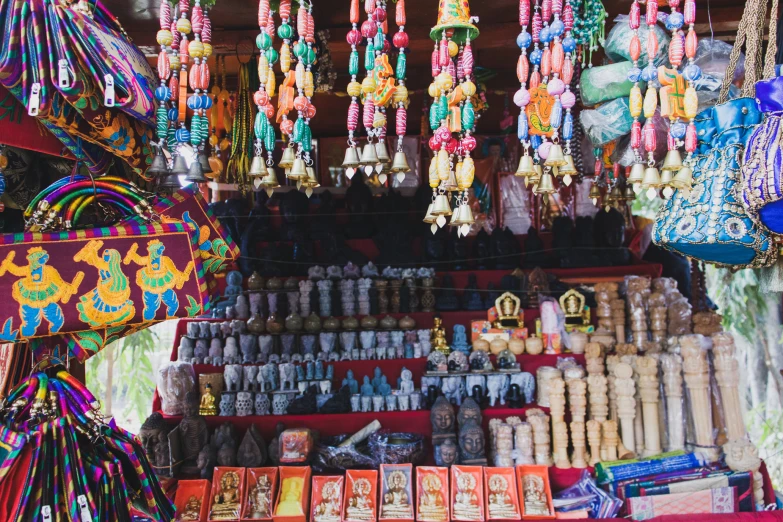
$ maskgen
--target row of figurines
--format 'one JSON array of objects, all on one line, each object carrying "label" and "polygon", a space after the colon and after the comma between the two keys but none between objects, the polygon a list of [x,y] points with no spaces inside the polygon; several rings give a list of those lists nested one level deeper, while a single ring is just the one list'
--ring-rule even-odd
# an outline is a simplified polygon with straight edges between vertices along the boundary
[{"label": "row of figurines", "polygon": [[421,390],[426,391],[429,405],[441,394],[454,404],[460,406],[465,398],[472,397],[478,404],[494,406],[499,402],[501,406],[508,404],[512,407],[520,407],[524,404],[529,404],[535,401],[536,380],[534,376],[527,372],[510,373],[502,373],[437,376],[425,375],[421,377]]},{"label": "row of figurines", "polygon": [[256,364],[317,361],[406,359],[426,357],[432,352],[431,333],[427,328],[420,330],[322,332],[318,334],[303,334],[259,335],[244,333],[223,339],[219,337],[194,339],[190,337],[181,337],[178,347],[178,360],[194,364],[210,364],[219,366],[229,364]]},{"label": "row of figurines", "polygon": [[[318,265],[309,267],[307,280],[316,282],[326,279],[332,280],[368,278],[374,279],[381,278],[389,280],[412,279],[427,279],[435,277],[435,269],[426,267],[414,268],[396,268],[389,266],[381,270],[371,261],[360,267],[349,261],[344,267],[334,265],[326,267]],[[298,278],[290,278],[284,281],[280,278],[274,277],[265,280],[258,272],[254,272],[248,279],[247,286],[250,291],[269,290],[278,290],[284,287],[289,287],[293,285],[292,281],[298,281]],[[227,276],[228,284],[242,285],[242,273],[236,272],[239,278],[232,272]]]},{"label": "row of figurines", "polygon": [[488,352],[479,350],[471,352],[469,356],[465,351],[456,350],[452,351],[447,355],[436,346],[427,357],[426,370],[428,374],[462,373],[471,372],[492,372],[496,370],[503,370],[511,372],[520,372],[520,366],[511,350],[506,349],[496,355],[495,364],[493,364]]},{"label": "row of figurines", "polygon": [[261,334],[265,333],[274,334],[281,334],[285,332],[317,334],[322,331],[332,332],[341,331],[356,331],[360,330],[375,331],[412,330],[416,329],[416,321],[407,315],[399,320],[388,314],[381,319],[372,315],[366,315],[360,319],[352,315],[340,319],[330,316],[323,319],[314,313],[304,317],[294,312],[281,321],[278,315],[274,313],[265,318],[259,314],[255,314],[248,319],[233,319],[220,322],[210,321],[192,321],[187,324],[186,336],[193,339],[227,338],[245,333]]}]

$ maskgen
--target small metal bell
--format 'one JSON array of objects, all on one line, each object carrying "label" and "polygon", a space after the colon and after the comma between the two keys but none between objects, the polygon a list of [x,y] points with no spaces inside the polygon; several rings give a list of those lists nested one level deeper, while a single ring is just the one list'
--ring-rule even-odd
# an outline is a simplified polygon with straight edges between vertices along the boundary
[{"label": "small metal bell", "polygon": [[348,168],[356,169],[359,165],[359,157],[358,152],[355,146],[351,146],[346,149],[345,157],[341,167],[348,169]]},{"label": "small metal bell", "polygon": [[391,168],[391,173],[406,173],[411,170],[408,164],[406,154],[402,151],[396,151]]},{"label": "small metal bell", "polygon": [[440,194],[436,196],[431,212],[433,216],[445,216],[451,214],[451,210],[447,196],[444,194]]},{"label": "small metal bell", "polygon": [[686,191],[692,189],[693,175],[692,170],[689,166],[685,165],[680,169],[671,181],[670,184],[673,188]]},{"label": "small metal bell", "polygon": [[202,169],[202,173],[205,175],[212,173],[212,168],[209,161],[208,157],[203,153],[198,155],[198,161],[201,165]]},{"label": "small metal bell", "polygon": [[538,187],[534,190],[536,194],[550,194],[555,192],[552,175],[547,172],[542,175],[538,183]]},{"label": "small metal bell", "polygon": [[280,186],[277,177],[276,173],[272,167],[267,167],[267,172],[266,176],[262,180],[260,185],[268,189],[272,189],[276,188]]},{"label": "small metal bell", "polygon": [[366,166],[375,167],[379,162],[375,145],[368,143],[364,146],[360,160],[360,164]]},{"label": "small metal bell", "polygon": [[623,196],[623,193],[620,188],[616,185],[611,189],[611,190],[609,194],[609,200],[614,202],[615,201],[621,201]]},{"label": "small metal bell", "polygon": [[460,226],[465,223],[462,221],[463,205],[459,205],[454,211],[451,219],[448,225],[452,227],[456,226]]},{"label": "small metal bell", "polygon": [[151,165],[147,171],[147,173],[156,177],[161,177],[165,176],[169,173],[165,157],[161,151],[158,151],[155,156]]},{"label": "small metal bell", "polygon": [[627,181],[630,184],[638,184],[642,182],[644,178],[645,170],[644,164],[640,163],[634,163]]},{"label": "small metal bell", "polygon": [[588,196],[595,205],[600,198],[601,198],[601,192],[599,187],[597,183],[593,183],[593,184],[590,189]]},{"label": "small metal bell", "polygon": [[252,160],[250,169],[248,175],[252,177],[265,176],[267,172],[266,171],[266,167],[263,160],[262,156],[254,156]]},{"label": "small metal bell", "polygon": [[660,175],[661,185],[666,186],[670,185],[670,184],[673,179],[674,175],[672,171],[670,170],[662,170],[661,174]]},{"label": "small metal bell", "polygon": [[527,181],[534,185],[534,186],[538,184],[543,174],[543,167],[539,164],[534,164],[534,173],[528,176]]},{"label": "small metal bell", "polygon": [[286,147],[284,151],[280,161],[278,165],[280,168],[287,169],[292,169],[295,159],[295,155],[294,151],[292,147]]},{"label": "small metal bell", "polygon": [[210,181],[204,176],[201,165],[198,161],[193,161],[189,169],[188,173],[186,177],[186,181],[194,183],[204,183]]},{"label": "small metal bell", "polygon": [[314,167],[306,167],[307,179],[302,182],[311,188],[316,188],[321,186],[317,178]]},{"label": "small metal bell", "polygon": [[173,173],[168,175],[162,179],[159,185],[159,189],[164,190],[178,190],[181,186],[178,175]]},{"label": "small metal bell", "polygon": [[431,202],[428,207],[425,217],[422,222],[429,224],[433,224],[435,223],[437,218],[432,212],[434,204]]},{"label": "small metal bell", "polygon": [[376,153],[379,162],[383,164],[387,164],[391,163],[391,159],[388,152],[385,142],[380,141],[375,145]]},{"label": "small metal bell", "polygon": [[665,158],[661,171],[665,172],[670,171],[679,171],[682,167],[682,162],[680,153],[677,149],[673,149],[668,151]]},{"label": "small metal bell", "polygon": [[633,189],[630,185],[627,185],[624,192],[624,200],[629,201],[633,201],[636,199],[636,195]]},{"label": "small metal bell", "polygon": [[659,172],[656,167],[647,167],[644,173],[644,177],[641,184],[643,188],[656,188],[661,186],[661,180]]},{"label": "small metal bell", "polygon": [[546,161],[545,159],[544,165],[552,167],[556,166],[559,167],[565,165],[566,161],[563,153],[562,148],[557,142],[551,145]]},{"label": "small metal bell", "polygon": [[470,205],[464,205],[461,215],[461,219],[462,219],[464,224],[472,225],[475,221]]},{"label": "small metal bell", "polygon": [[177,175],[189,175],[189,170],[187,166],[186,162],[183,156],[177,155],[174,159],[173,167],[172,168],[171,173]]},{"label": "small metal bell", "polygon": [[289,179],[296,180],[304,180],[307,176],[306,166],[303,159],[299,158],[295,158],[294,162],[290,172],[287,176]]},{"label": "small metal bell", "polygon": [[454,170],[450,170],[449,176],[447,180],[441,183],[441,187],[445,190],[450,193],[457,191],[458,189],[455,172]]},{"label": "small metal bell", "polygon": [[578,173],[576,169],[574,163],[573,158],[569,153],[565,158],[566,163],[559,168],[559,174],[563,176],[570,175],[575,175]]},{"label": "small metal bell", "polygon": [[520,177],[525,177],[530,176],[535,174],[533,159],[530,155],[524,154],[520,159],[519,165],[517,170],[514,175]]}]

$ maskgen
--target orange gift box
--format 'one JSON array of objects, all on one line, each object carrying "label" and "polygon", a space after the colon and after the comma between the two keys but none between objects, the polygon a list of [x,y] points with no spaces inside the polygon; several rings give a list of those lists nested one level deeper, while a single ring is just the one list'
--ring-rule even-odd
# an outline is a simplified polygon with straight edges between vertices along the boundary
[{"label": "orange gift box", "polygon": [[[530,520],[552,519],[556,518],[553,503],[548,471],[548,467],[543,465],[524,465],[516,468],[518,490],[523,519]],[[527,512],[528,507],[534,502],[540,503],[545,501],[548,515]],[[529,498],[535,496],[543,497],[539,499]]]},{"label": "orange gift box", "polygon": [[313,439],[311,431],[305,428],[298,428],[296,429],[288,429],[283,431],[279,438],[279,463],[290,465],[302,464],[306,462],[313,447]]},{"label": "orange gift box", "polygon": [[221,513],[220,520],[227,520],[223,514],[232,516],[238,520],[240,516],[241,506],[244,492],[245,476],[245,468],[233,467],[215,467],[213,475],[212,491],[209,516],[208,521],[216,520],[214,517]]},{"label": "orange gift box", "polygon": [[521,511],[519,505],[519,499],[516,484],[516,477],[514,468],[510,467],[484,467],[484,488],[486,497],[485,501],[486,505],[486,519],[491,521],[494,520],[519,520]]},{"label": "orange gift box", "polygon": [[465,466],[453,465],[451,469],[451,520],[456,521],[483,522],[484,518],[483,466]]},{"label": "orange gift box", "polygon": [[[346,475],[343,522],[375,522],[377,519],[377,494],[378,470],[347,470]],[[369,514],[370,518],[366,518]]]},{"label": "orange gift box", "polygon": [[449,468],[441,467],[419,466],[416,470],[417,497],[416,508],[416,521],[421,522],[445,522],[450,520],[449,509]]},{"label": "orange gift box", "polygon": [[404,522],[414,520],[413,474],[412,464],[380,464],[380,471],[381,484],[380,489],[380,503],[379,520],[383,521]]},{"label": "orange gift box", "polygon": [[528,329],[525,327],[494,328],[491,321],[481,320],[475,320],[471,322],[471,341],[473,342],[480,338],[490,342],[496,338],[500,338],[507,341],[511,339],[526,339],[528,336]]},{"label": "orange gift box", "polygon": [[248,468],[246,474],[246,485],[242,505],[242,520],[271,520],[273,503],[276,497],[277,487],[278,469],[275,467],[265,467],[261,468]]},{"label": "orange gift box", "polygon": [[279,485],[272,519],[276,522],[307,522],[308,506],[311,482],[311,467],[279,467]]},{"label": "orange gift box", "polygon": [[310,522],[337,522],[341,521],[343,502],[343,494],[344,476],[315,476],[312,480],[312,490]]},{"label": "orange gift box", "polygon": [[210,480],[203,479],[199,480],[179,480],[177,490],[174,502],[177,513],[181,515],[190,509],[189,503],[197,501],[199,504],[199,515],[198,522],[206,522],[209,511],[211,484]]}]

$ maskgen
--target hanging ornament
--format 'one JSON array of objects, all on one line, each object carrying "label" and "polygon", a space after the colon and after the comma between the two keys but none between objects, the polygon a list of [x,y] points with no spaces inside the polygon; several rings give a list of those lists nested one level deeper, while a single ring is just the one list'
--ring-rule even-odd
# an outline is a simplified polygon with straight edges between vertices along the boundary
[{"label": "hanging ornament", "polygon": [[350,180],[360,164],[355,133],[358,129],[359,117],[359,98],[362,93],[362,87],[357,80],[359,69],[359,53],[357,47],[362,42],[362,35],[359,31],[358,24],[360,19],[359,0],[351,0],[350,13],[350,19],[352,26],[347,35],[346,39],[351,48],[349,59],[349,72],[351,79],[346,90],[351,99],[347,115],[348,145],[342,166],[346,169],[346,174]]},{"label": "hanging ornament", "polygon": [[[268,89],[275,90],[274,65],[279,58],[274,48],[274,14],[270,9],[269,0],[260,0],[258,15],[259,33],[256,39],[256,45],[259,49],[258,68],[259,83],[257,91],[253,94],[253,100],[256,107],[256,115],[253,123],[254,145],[254,154],[248,174],[252,178],[255,188],[263,187],[270,191],[279,185],[273,168],[274,164],[273,157],[276,141],[276,134],[272,123],[275,112],[271,99],[272,95]],[[290,51],[287,44],[284,40],[280,55],[281,68],[290,65]],[[265,150],[267,155],[266,162],[263,158]]]},{"label": "hanging ornament", "polygon": [[406,156],[403,150],[403,143],[407,128],[407,110],[409,102],[409,94],[405,84],[407,72],[407,62],[406,53],[409,43],[409,37],[405,31],[406,17],[405,0],[397,0],[395,21],[398,26],[398,31],[393,38],[393,44],[398,50],[395,77],[398,83],[392,99],[396,107],[395,129],[397,137],[397,146],[391,168],[391,172],[396,174],[400,184],[405,178],[405,174],[410,171]]},{"label": "hanging ornament", "polygon": [[170,55],[173,51],[172,46],[174,39],[171,29],[172,22],[171,11],[171,5],[168,0],[162,0],[160,5],[159,28],[156,38],[157,42],[160,46],[160,52],[158,57],[157,70],[160,83],[155,92],[155,98],[158,103],[158,107],[156,111],[156,136],[158,140],[156,147],[156,153],[152,164],[148,170],[149,174],[161,179],[169,174],[169,167],[166,155],[170,124],[169,113],[169,108],[172,97],[172,91],[168,84],[168,80],[172,77]]}]

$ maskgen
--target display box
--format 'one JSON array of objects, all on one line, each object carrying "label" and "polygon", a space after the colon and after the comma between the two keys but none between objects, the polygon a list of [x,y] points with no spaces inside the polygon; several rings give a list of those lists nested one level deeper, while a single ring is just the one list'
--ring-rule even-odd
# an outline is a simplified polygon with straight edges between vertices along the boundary
[{"label": "display box", "polygon": [[413,493],[413,469],[412,464],[380,464],[380,503],[379,520],[391,522],[405,522],[414,520]]},{"label": "display box", "polygon": [[272,519],[276,522],[307,522],[308,506],[311,482],[311,467],[279,467],[279,484]]},{"label": "display box", "polygon": [[313,439],[310,430],[305,428],[300,428],[296,429],[288,429],[282,432],[279,438],[279,463],[287,465],[300,465],[306,463],[313,446]]},{"label": "display box", "polygon": [[522,513],[522,519],[530,520],[549,519],[554,519],[555,515],[549,478],[548,467],[543,465],[526,465],[516,467],[517,483],[519,494],[519,501]]},{"label": "display box", "polygon": [[211,502],[208,521],[238,520],[240,516],[241,504],[243,498],[245,481],[245,468],[231,467],[214,467],[212,487]]},{"label": "display box", "polygon": [[261,468],[248,468],[245,477],[246,486],[242,504],[242,520],[271,520],[273,504],[276,498],[277,490],[278,468],[274,467],[265,467]]},{"label": "display box", "polygon": [[476,522],[483,521],[485,512],[483,486],[483,466],[467,466],[453,465],[451,469],[451,520],[456,521]]},{"label": "display box", "polygon": [[515,469],[511,467],[484,467],[484,482],[486,513],[486,519],[491,521],[496,520],[520,520],[520,515],[519,498],[516,483],[516,478]]},{"label": "display box", "polygon": [[344,476],[315,476],[312,480],[311,513],[310,518],[310,522],[340,522],[342,516]]},{"label": "display box", "polygon": [[211,481],[204,479],[199,480],[179,480],[174,502],[178,520],[187,521],[206,522],[209,513],[210,501],[210,493],[212,488]]},{"label": "display box", "polygon": [[377,519],[377,506],[378,470],[347,470],[346,475],[343,522],[375,522]]},{"label": "display box", "polygon": [[507,341],[513,338],[520,339],[526,339],[528,336],[528,328],[494,328],[491,321],[481,320],[471,322],[471,340],[475,341],[480,338],[490,342],[496,338],[500,338]]},{"label": "display box", "polygon": [[450,520],[449,507],[449,469],[444,467],[418,466],[416,470],[416,493],[417,499],[416,506],[416,522],[446,522]]}]

